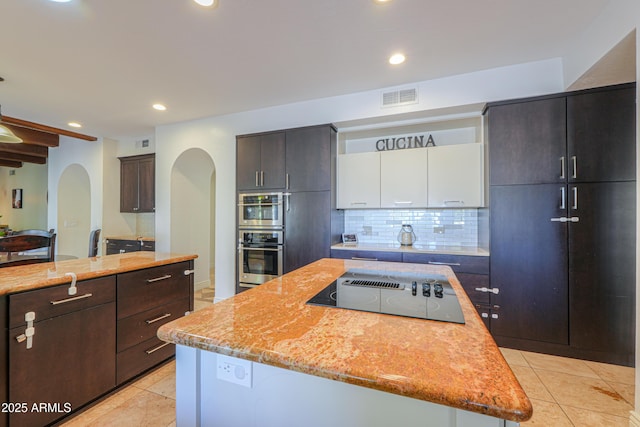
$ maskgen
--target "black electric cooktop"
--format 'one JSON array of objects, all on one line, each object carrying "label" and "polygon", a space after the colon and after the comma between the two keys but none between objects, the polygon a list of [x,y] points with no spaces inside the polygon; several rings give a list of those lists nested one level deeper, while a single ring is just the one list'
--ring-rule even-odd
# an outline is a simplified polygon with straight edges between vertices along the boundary
[{"label": "black electric cooktop", "polygon": [[317,305],[387,314],[464,324],[465,320],[455,292],[445,276],[439,275],[422,275],[414,273],[395,272],[359,269],[351,269],[344,274],[308,301],[307,304]]}]

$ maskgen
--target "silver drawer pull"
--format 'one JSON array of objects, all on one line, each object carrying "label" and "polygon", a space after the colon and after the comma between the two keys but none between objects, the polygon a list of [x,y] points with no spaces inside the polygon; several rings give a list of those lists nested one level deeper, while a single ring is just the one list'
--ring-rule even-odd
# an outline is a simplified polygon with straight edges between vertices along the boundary
[{"label": "silver drawer pull", "polygon": [[486,293],[500,294],[499,293],[499,288],[493,288],[482,287],[478,288],[475,288],[475,291]]},{"label": "silver drawer pull", "polygon": [[144,351],[149,355],[171,344],[171,343],[166,342],[152,349]]},{"label": "silver drawer pull", "polygon": [[65,303],[83,299],[88,298],[92,296],[92,293],[88,293],[80,296],[74,297],[73,297],[55,301],[50,301],[51,305],[57,305]]},{"label": "silver drawer pull", "polygon": [[428,261],[428,264],[434,265],[438,265],[455,266],[459,266],[462,264],[458,263],[450,263],[444,262]]},{"label": "silver drawer pull", "polygon": [[378,261],[378,259],[377,258],[373,258],[357,257],[351,257],[352,260],[372,261]]},{"label": "silver drawer pull", "polygon": [[172,276],[169,274],[163,276],[151,279],[147,279],[147,283],[152,283],[168,279],[170,279]]},{"label": "silver drawer pull", "polygon": [[193,269],[189,270],[188,268],[186,271],[185,269],[183,273],[185,276],[190,275],[195,273],[195,270]]},{"label": "silver drawer pull", "polygon": [[151,324],[166,318],[171,317],[171,313],[167,313],[165,314],[160,316],[154,319],[144,321],[148,324]]}]

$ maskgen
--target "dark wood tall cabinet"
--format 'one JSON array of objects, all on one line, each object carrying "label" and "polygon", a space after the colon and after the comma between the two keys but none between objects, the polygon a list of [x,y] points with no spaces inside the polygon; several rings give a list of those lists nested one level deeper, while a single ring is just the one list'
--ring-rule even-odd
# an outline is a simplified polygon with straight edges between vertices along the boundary
[{"label": "dark wood tall cabinet", "polygon": [[489,104],[486,110],[490,158],[491,270],[492,304],[499,306],[499,315],[491,324],[491,330],[500,345],[627,365],[634,364],[635,308],[635,83],[535,98]]}]

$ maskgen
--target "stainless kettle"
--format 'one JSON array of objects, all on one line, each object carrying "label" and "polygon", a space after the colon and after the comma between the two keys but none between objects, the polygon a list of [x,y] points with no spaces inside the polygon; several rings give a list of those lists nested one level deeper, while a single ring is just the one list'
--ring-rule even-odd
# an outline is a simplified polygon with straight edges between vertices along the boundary
[{"label": "stainless kettle", "polygon": [[417,239],[416,235],[413,230],[412,226],[408,224],[403,224],[397,238],[399,243],[402,245],[409,246],[413,244]]}]

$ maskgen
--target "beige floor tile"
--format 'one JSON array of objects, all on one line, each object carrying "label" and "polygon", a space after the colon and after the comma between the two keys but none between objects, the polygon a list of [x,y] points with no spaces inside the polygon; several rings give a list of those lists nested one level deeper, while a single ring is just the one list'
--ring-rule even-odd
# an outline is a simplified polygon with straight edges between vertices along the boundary
[{"label": "beige floor tile", "polygon": [[629,427],[629,417],[620,417],[612,415],[595,412],[579,408],[576,408],[568,406],[563,406],[561,407],[575,426],[584,427]]},{"label": "beige floor tile", "polygon": [[631,405],[618,393],[603,380],[561,373],[552,371],[536,370],[539,378],[559,404],[579,408],[610,414],[623,417],[628,416],[629,411],[633,409]]},{"label": "beige floor tile", "polygon": [[506,348],[500,348],[500,350],[508,364],[511,366],[522,366],[529,367],[529,365],[519,350],[510,349]]},{"label": "beige floor tile", "polygon": [[132,399],[115,408],[104,415],[92,421],[91,425],[99,427],[116,427],[127,426],[148,427],[167,426],[175,420],[175,400],[160,396],[154,393],[143,390]]},{"label": "beige floor tile", "polygon": [[586,364],[604,380],[619,383],[631,385],[635,384],[635,369],[630,367],[587,361]]},{"label": "beige floor tile", "polygon": [[624,384],[607,381],[604,381],[609,385],[629,403],[629,404],[634,405],[635,403],[635,385]]},{"label": "beige floor tile", "polygon": [[126,387],[121,390],[106,398],[92,407],[66,422],[62,424],[65,427],[80,427],[90,425],[92,425],[92,422],[113,410],[126,402],[135,398],[142,390],[134,387]]},{"label": "beige floor tile", "polygon": [[532,368],[537,369],[542,369],[550,371],[554,371],[568,374],[593,378],[599,378],[599,376],[589,367],[585,361],[581,360],[537,353],[525,352],[523,350],[522,355]]},{"label": "beige floor tile", "polygon": [[523,366],[512,365],[511,368],[529,398],[534,399],[542,400],[556,403],[553,397],[540,380],[532,368]]},{"label": "beige floor tile", "polygon": [[521,423],[521,427],[537,426],[546,427],[572,427],[574,426],[558,404],[534,399],[531,399],[533,407],[533,417],[528,421]]},{"label": "beige floor tile", "polygon": [[176,398],[176,384],[175,375],[167,375],[162,379],[146,389],[146,390],[175,400]]},{"label": "beige floor tile", "polygon": [[175,360],[173,360],[168,363],[162,366],[147,374],[133,383],[134,386],[141,389],[147,389],[152,386],[156,383],[163,380],[167,376],[175,376]]}]

